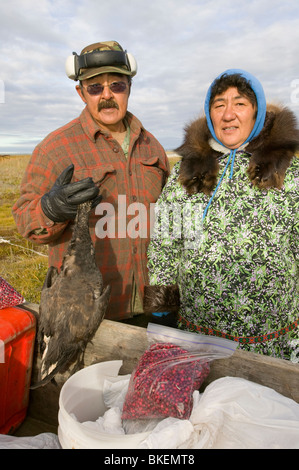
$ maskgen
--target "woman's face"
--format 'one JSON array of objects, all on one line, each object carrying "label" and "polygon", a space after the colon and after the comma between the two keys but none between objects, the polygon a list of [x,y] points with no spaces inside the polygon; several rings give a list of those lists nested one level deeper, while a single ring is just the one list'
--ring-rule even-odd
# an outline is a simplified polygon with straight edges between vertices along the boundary
[{"label": "woman's face", "polygon": [[210,115],[216,136],[221,143],[226,147],[231,149],[235,149],[245,142],[254,127],[256,115],[256,107],[252,105],[248,98],[240,95],[237,88],[230,88],[220,95],[216,95],[211,105]]}]

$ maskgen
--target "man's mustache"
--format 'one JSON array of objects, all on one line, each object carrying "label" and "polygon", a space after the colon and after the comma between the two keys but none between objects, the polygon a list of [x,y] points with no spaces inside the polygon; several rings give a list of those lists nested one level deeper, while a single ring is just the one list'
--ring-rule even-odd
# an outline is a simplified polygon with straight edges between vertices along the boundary
[{"label": "man's mustache", "polygon": [[119,109],[119,107],[117,103],[113,100],[104,100],[106,101],[101,101],[98,105],[98,111],[101,111],[101,109],[114,108]]}]

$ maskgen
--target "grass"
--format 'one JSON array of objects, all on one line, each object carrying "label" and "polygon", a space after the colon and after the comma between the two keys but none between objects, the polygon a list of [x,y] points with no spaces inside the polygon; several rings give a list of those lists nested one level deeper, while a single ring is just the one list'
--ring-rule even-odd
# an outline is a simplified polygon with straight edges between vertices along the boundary
[{"label": "grass", "polygon": [[[20,195],[20,184],[30,157],[30,155],[0,155],[0,218],[1,222],[0,229],[0,275],[20,293],[28,302],[39,303],[41,290],[48,267],[47,252],[47,246],[38,246],[25,239],[18,232],[11,211],[13,205]],[[170,154],[169,159],[171,167],[179,158]],[[1,243],[1,239],[6,241]],[[35,253],[36,250],[40,254]]]},{"label": "grass", "polygon": [[[28,302],[39,303],[40,299],[40,292],[48,268],[47,253],[47,247],[43,246],[37,246],[25,239],[18,233],[11,211],[14,202],[19,198],[20,192],[19,190],[22,177],[30,157],[29,155],[17,155],[13,156],[8,155],[4,156],[0,156],[0,218],[1,222],[0,231],[0,238],[7,241],[0,243],[0,275],[16,289]],[[40,254],[34,253],[30,250],[38,251]]]}]

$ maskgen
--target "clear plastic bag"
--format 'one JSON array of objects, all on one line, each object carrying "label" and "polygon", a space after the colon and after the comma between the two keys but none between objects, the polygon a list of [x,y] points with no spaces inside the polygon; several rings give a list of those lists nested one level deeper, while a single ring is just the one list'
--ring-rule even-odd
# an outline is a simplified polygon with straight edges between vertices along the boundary
[{"label": "clear plastic bag", "polygon": [[173,417],[183,419],[188,419],[192,410],[193,402],[192,397],[193,391],[199,389],[202,384],[209,374],[211,361],[232,355],[239,343],[222,338],[192,333],[161,325],[149,323],[147,332],[149,347],[142,356],[132,374],[125,399],[122,416],[123,419],[134,419],[138,418],[147,419],[165,417]]}]

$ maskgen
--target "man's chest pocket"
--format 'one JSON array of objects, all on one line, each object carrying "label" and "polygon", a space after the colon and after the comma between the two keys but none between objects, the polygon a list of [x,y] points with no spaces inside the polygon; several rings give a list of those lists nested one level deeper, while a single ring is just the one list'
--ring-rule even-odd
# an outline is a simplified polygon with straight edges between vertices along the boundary
[{"label": "man's chest pocket", "polygon": [[147,160],[140,160],[141,168],[141,172],[144,182],[145,190],[148,195],[148,200],[151,202],[156,202],[166,182],[167,174],[167,169],[158,157],[154,157]]},{"label": "man's chest pocket", "polygon": [[104,201],[111,197],[117,188],[116,187],[116,181],[115,177],[116,171],[112,164],[105,164],[98,166],[75,170],[75,179],[78,180],[83,179],[87,177],[92,177],[94,183],[98,186],[100,190],[100,194],[102,195]]}]

